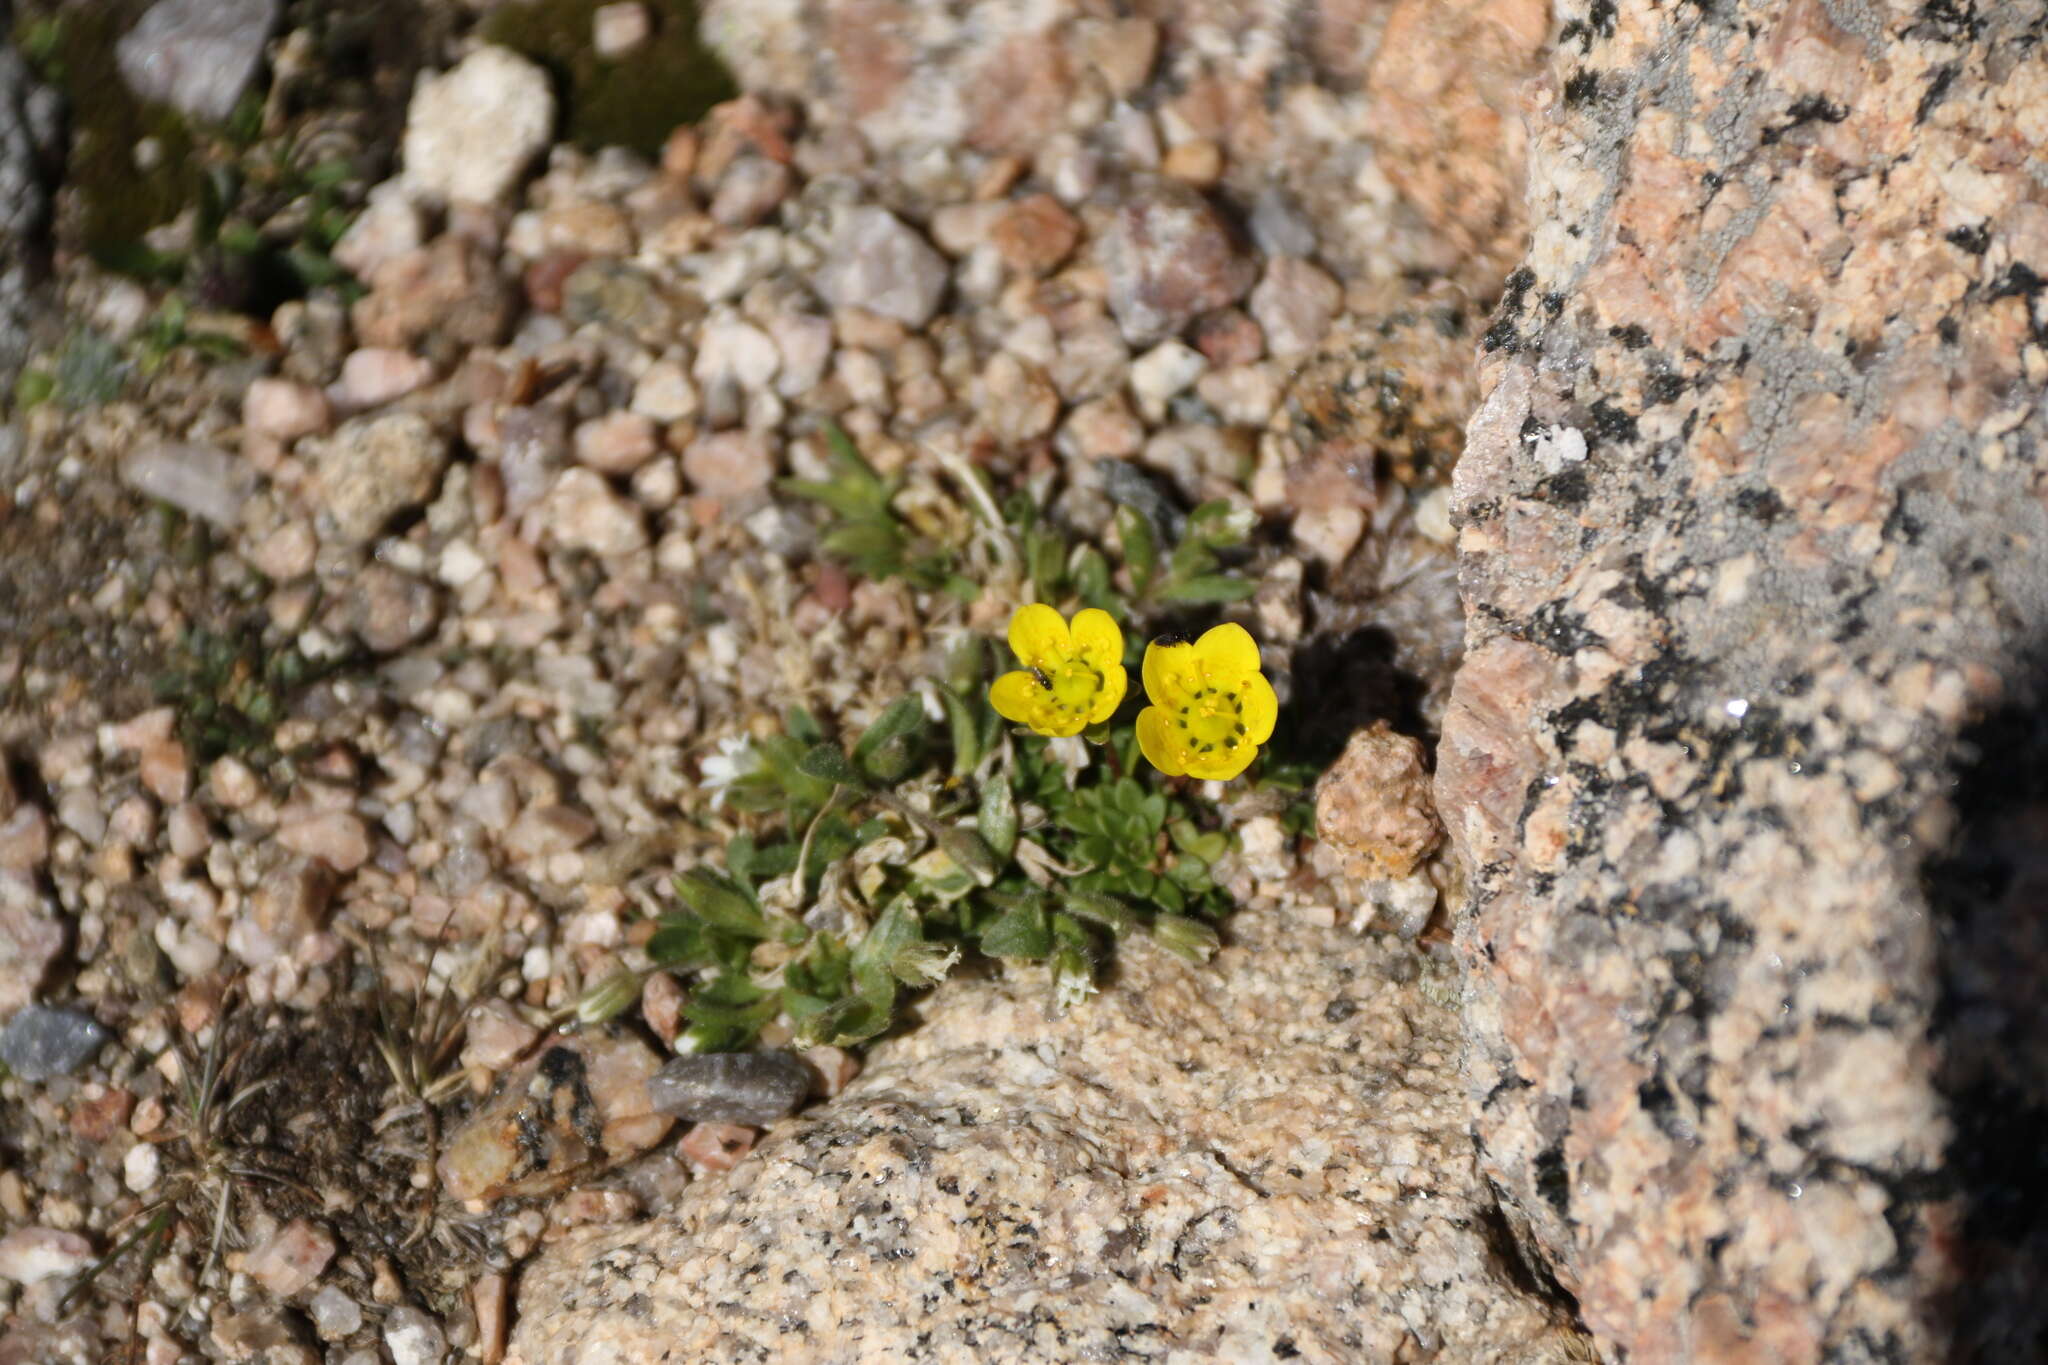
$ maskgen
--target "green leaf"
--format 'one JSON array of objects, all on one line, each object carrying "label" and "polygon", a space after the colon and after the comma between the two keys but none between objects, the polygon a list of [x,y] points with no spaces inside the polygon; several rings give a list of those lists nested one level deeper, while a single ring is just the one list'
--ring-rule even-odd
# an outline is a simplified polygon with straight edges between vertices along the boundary
[{"label": "green leaf", "polygon": [[1001,873],[1003,860],[998,858],[985,840],[975,831],[958,827],[949,827],[942,832],[938,841],[940,846],[983,887],[990,886]]},{"label": "green leaf", "polygon": [[1164,948],[1192,962],[1205,963],[1213,956],[1221,942],[1215,929],[1199,921],[1172,914],[1162,914],[1154,917],[1150,930],[1156,941]]},{"label": "green leaf", "polygon": [[901,778],[909,767],[911,754],[906,740],[924,724],[925,716],[922,701],[913,694],[898,699],[883,711],[863,732],[855,744],[852,755],[852,764],[880,782],[893,782]]},{"label": "green leaf", "polygon": [[976,824],[981,837],[995,859],[1007,862],[1014,852],[1019,830],[1019,818],[1013,791],[1007,773],[997,770],[982,787]]},{"label": "green leaf", "polygon": [[800,706],[791,706],[786,713],[784,727],[789,737],[806,746],[822,742],[826,737],[825,731],[807,708]]},{"label": "green leaf", "polygon": [[1061,902],[1069,912],[1075,916],[1101,925],[1109,930],[1113,936],[1120,938],[1128,934],[1133,922],[1132,912],[1122,901],[1110,895],[1073,888],[1068,888],[1059,893]]},{"label": "green leaf", "polygon": [[1158,548],[1150,522],[1140,511],[1128,505],[1119,505],[1115,511],[1114,518],[1126,565],[1130,571],[1134,593],[1142,597],[1148,592],[1158,570]]},{"label": "green leaf", "polygon": [[1092,546],[1083,546],[1075,552],[1069,569],[1076,593],[1087,604],[1107,607],[1115,605],[1111,588],[1109,566],[1101,552]]},{"label": "green leaf", "polygon": [[1030,899],[1014,905],[981,932],[980,941],[981,951],[990,956],[1037,960],[1043,960],[1051,951],[1052,939],[1046,911],[1041,901]]},{"label": "green leaf", "polygon": [[1197,577],[1170,585],[1158,595],[1162,602],[1200,604],[1232,603],[1246,599],[1256,592],[1257,585],[1247,580],[1215,574]]},{"label": "green leaf", "polygon": [[947,717],[950,738],[954,756],[952,770],[954,776],[964,776],[973,771],[982,756],[977,720],[972,707],[952,686],[942,682],[935,684]]},{"label": "green leaf", "polygon": [[892,1003],[880,1006],[860,996],[847,996],[834,1002],[802,1021],[797,1033],[798,1039],[807,1045],[826,1042],[839,1046],[850,1046],[866,1042],[885,1030],[890,1023]]},{"label": "green leaf", "polygon": [[667,915],[657,921],[657,929],[647,943],[646,951],[651,962],[663,966],[708,966],[717,960],[709,927],[703,920],[692,914]]},{"label": "green leaf", "polygon": [[1050,528],[1038,527],[1024,533],[1024,556],[1033,582],[1036,597],[1041,601],[1058,597],[1065,578],[1066,545],[1063,537]]},{"label": "green leaf", "polygon": [[762,914],[752,901],[724,879],[704,869],[693,869],[675,878],[675,889],[686,905],[712,927],[745,937],[760,939],[768,938],[771,932]]},{"label": "green leaf", "polygon": [[827,782],[863,790],[869,784],[837,745],[828,741],[814,745],[804,753],[798,764],[799,770],[805,775]]},{"label": "green leaf", "polygon": [[896,981],[892,966],[901,951],[923,940],[921,921],[907,899],[900,897],[893,901],[852,951],[851,972],[855,990],[863,999],[885,1011],[891,1008],[895,999]]},{"label": "green leaf", "polygon": [[1248,539],[1257,522],[1257,514],[1251,507],[1238,505],[1223,498],[1199,504],[1189,515],[1183,539],[1218,548],[1226,548],[1241,545]]}]

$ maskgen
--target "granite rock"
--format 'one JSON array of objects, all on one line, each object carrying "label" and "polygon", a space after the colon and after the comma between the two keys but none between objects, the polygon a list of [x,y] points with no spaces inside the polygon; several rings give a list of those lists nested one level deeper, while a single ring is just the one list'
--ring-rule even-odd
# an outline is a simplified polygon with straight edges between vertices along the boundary
[{"label": "granite rock", "polygon": [[[2042,142],[2048,71],[2032,52],[2040,4],[1941,14],[1832,2],[1686,9],[1626,1],[1563,10],[1562,40],[1532,119],[1529,197],[1534,238],[1484,341],[1481,403],[1454,484],[1469,644],[1443,727],[1436,795],[1470,888],[1454,932],[1473,974],[1464,1009],[1485,1166],[1609,1356],[1641,1365],[1678,1361],[2034,1359],[2047,1325],[2038,1135],[2048,1099],[2038,996],[2038,932],[2039,823],[2040,648],[2048,628],[2048,411],[2048,199],[2013,150]],[[1973,718],[2006,716],[2002,748],[1965,738]]]},{"label": "granite rock", "polygon": [[725,1179],[699,1181],[644,1225],[569,1235],[526,1270],[508,1361],[704,1359],[1061,1361],[1115,1357],[1134,1344],[1158,1358],[1524,1361],[1550,1331],[1547,1305],[1516,1288],[1465,1127],[1456,1014],[1432,1001],[1450,983],[1404,948],[1248,913],[1231,923],[1237,942],[1201,969],[1133,940],[1116,984],[1059,1022],[1044,1018],[1044,979],[949,981],[930,1001],[919,1029],[876,1047],[863,1074],[833,1101],[773,1130]]}]

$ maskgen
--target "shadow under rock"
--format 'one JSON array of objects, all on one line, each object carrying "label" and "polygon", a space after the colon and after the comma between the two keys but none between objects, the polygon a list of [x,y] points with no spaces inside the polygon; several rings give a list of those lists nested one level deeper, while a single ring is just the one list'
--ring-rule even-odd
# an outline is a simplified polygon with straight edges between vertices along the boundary
[{"label": "shadow under rock", "polygon": [[1935,916],[1941,975],[1935,1033],[1944,1050],[1939,1083],[1951,1106],[1956,1131],[1945,1170],[1960,1204],[1954,1296],[1940,1308],[1952,1337],[1950,1362],[1989,1365],[2048,1360],[2048,1093],[2048,648],[2036,647],[2013,701],[1963,733],[1954,796],[1958,825],[1949,850],[1923,867],[1925,893]]},{"label": "shadow under rock", "polygon": [[1310,764],[1319,772],[1334,764],[1353,732],[1383,718],[1399,733],[1435,738],[1420,708],[1428,687],[1425,680],[1403,667],[1398,640],[1390,630],[1376,625],[1307,638],[1294,651],[1291,662],[1292,693],[1282,710],[1273,743],[1274,754],[1281,762]]}]

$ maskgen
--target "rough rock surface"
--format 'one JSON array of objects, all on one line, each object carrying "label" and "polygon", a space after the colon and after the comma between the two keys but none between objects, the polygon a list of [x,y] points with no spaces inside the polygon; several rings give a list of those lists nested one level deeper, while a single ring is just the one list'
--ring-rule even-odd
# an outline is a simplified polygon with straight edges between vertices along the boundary
[{"label": "rough rock surface", "polygon": [[[29,298],[35,264],[43,254],[40,237],[47,225],[50,204],[41,163],[56,137],[56,110],[52,94],[35,84],[12,45],[0,40],[0,387],[9,392],[26,351]],[[0,0],[0,34],[12,26],[12,5]]]},{"label": "rough rock surface", "polygon": [[1201,969],[1134,942],[1120,982],[1060,1022],[1045,1020],[1042,981],[961,983],[936,997],[917,1030],[872,1052],[869,1069],[836,1100],[775,1131],[724,1181],[695,1185],[647,1224],[568,1237],[526,1271],[509,1361],[810,1360],[1082,1360],[1131,1354],[1192,1359],[1522,1360],[1551,1329],[1544,1305],[1511,1287],[1498,1221],[1465,1132],[1455,1013],[1433,1001],[1450,983],[1403,948],[1247,912],[1232,924],[1239,942]]},{"label": "rough rock surface", "polygon": [[1471,881],[1456,937],[1475,975],[1466,1011],[1485,1160],[1612,1358],[1644,1362],[2037,1359],[2042,1337],[2039,1140],[2048,1071],[2038,1064],[2039,925],[2039,855],[2016,854],[2041,805],[2017,741],[1984,755],[1957,804],[1960,736],[1973,714],[2002,705],[2041,751],[2028,659],[2048,628],[2048,413],[2048,187],[2026,161],[2048,131],[2039,3],[1954,11],[1815,2],[1674,8],[1624,0],[1562,7],[1562,42],[1530,136],[1533,244],[1487,337],[1481,405],[1455,482],[1470,639],[1439,749],[1438,799]]}]

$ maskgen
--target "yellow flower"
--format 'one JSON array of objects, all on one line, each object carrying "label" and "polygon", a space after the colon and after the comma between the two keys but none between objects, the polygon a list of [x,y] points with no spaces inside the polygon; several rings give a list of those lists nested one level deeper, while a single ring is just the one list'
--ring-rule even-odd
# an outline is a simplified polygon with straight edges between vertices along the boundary
[{"label": "yellow flower", "polygon": [[1059,737],[1076,735],[1089,726],[1109,719],[1127,691],[1127,672],[1122,663],[1123,643],[1121,632],[1113,617],[1098,609],[1084,609],[1075,615],[1070,626],[1051,606],[1035,603],[1019,608],[1009,626],[1009,642],[1024,668],[1001,675],[990,687],[989,701],[998,714],[1044,735]]},{"label": "yellow flower", "polygon": [[1142,752],[1162,773],[1227,781],[1241,774],[1273,732],[1279,703],[1272,687],[1262,674],[1258,647],[1242,626],[1226,624],[1212,628],[1194,642],[1149,644],[1141,673],[1150,704],[1137,717],[1137,735]]}]

